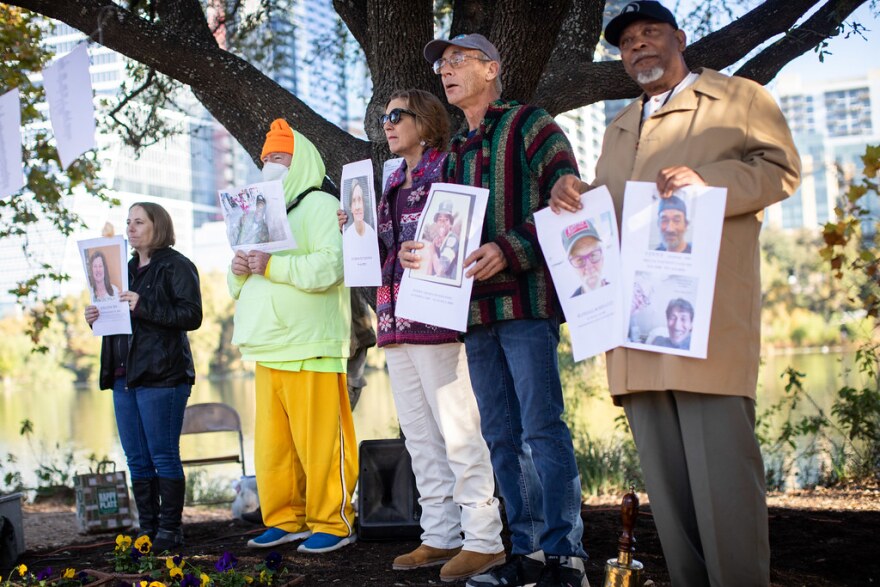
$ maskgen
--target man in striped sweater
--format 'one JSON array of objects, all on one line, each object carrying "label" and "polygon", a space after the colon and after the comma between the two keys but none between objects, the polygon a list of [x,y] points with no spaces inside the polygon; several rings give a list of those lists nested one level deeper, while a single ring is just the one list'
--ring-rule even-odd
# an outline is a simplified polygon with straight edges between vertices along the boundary
[{"label": "man in striped sweater", "polygon": [[[569,431],[562,419],[563,401],[556,354],[559,340],[560,308],[538,243],[533,214],[549,202],[551,188],[562,175],[579,173],[572,149],[562,130],[544,109],[501,100],[501,62],[497,49],[481,34],[468,34],[448,40],[434,40],[425,47],[424,54],[442,81],[448,101],[463,111],[468,125],[452,139],[446,173],[448,181],[490,189],[480,248],[464,260],[468,275],[475,278],[467,333],[464,337],[472,383],[480,412],[482,433],[487,442],[512,535],[512,552],[505,565],[467,581],[470,587],[502,585],[587,586],[583,560],[580,482]],[[417,263],[418,253],[410,253],[406,261]]]}]

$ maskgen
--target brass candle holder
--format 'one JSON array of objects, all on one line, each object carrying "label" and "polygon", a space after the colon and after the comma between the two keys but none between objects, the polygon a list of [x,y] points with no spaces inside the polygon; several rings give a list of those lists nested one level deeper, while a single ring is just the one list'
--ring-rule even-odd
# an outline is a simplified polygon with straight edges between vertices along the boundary
[{"label": "brass candle holder", "polygon": [[603,587],[642,587],[644,582],[643,573],[644,565],[633,558],[636,540],[634,534],[634,528],[638,512],[639,502],[632,485],[629,493],[623,496],[621,506],[621,518],[623,526],[623,531],[618,540],[618,557],[610,559],[606,562],[606,570]]}]

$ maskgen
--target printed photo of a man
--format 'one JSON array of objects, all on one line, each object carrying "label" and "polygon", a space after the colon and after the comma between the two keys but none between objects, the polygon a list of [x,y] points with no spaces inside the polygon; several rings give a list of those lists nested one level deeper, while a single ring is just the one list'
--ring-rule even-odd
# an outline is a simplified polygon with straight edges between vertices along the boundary
[{"label": "printed photo of a man", "polygon": [[569,263],[577,274],[580,284],[571,297],[579,296],[587,292],[595,290],[609,284],[608,280],[603,277],[604,255],[601,238],[593,222],[589,220],[583,220],[565,228],[562,234],[563,245],[567,254]]}]

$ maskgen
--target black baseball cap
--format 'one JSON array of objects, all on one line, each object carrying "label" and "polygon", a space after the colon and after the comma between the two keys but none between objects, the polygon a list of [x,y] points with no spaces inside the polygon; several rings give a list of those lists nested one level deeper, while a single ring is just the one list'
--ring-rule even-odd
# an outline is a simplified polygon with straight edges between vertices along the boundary
[{"label": "black baseball cap", "polygon": [[677,23],[673,15],[668,9],[658,2],[653,0],[636,0],[625,5],[619,14],[612,19],[605,28],[604,36],[606,41],[615,47],[619,47],[620,36],[625,28],[632,23],[641,20],[650,20],[667,23],[678,29]]}]

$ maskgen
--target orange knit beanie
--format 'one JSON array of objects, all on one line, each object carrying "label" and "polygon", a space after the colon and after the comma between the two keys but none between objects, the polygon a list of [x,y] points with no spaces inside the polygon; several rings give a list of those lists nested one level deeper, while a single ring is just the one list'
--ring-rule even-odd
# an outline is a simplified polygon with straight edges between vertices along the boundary
[{"label": "orange knit beanie", "polygon": [[266,140],[262,149],[261,158],[266,156],[269,153],[277,152],[284,153],[293,154],[294,146],[294,139],[293,132],[288,123],[283,119],[278,118],[271,123],[270,130],[266,135]]}]

